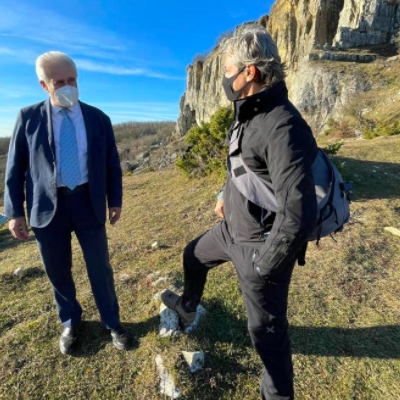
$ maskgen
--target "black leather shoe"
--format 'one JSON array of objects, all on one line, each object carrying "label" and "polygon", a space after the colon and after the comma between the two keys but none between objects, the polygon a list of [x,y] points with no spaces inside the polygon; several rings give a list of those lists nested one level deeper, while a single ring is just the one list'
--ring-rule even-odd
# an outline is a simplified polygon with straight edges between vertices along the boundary
[{"label": "black leather shoe", "polygon": [[111,333],[112,341],[115,347],[120,350],[127,350],[129,346],[129,337],[127,332],[125,328],[120,325],[118,325],[115,329],[111,329],[110,331]]},{"label": "black leather shoe", "polygon": [[74,350],[75,345],[77,338],[77,330],[76,326],[72,327],[64,327],[61,335],[59,344],[60,350],[62,354],[71,354]]}]

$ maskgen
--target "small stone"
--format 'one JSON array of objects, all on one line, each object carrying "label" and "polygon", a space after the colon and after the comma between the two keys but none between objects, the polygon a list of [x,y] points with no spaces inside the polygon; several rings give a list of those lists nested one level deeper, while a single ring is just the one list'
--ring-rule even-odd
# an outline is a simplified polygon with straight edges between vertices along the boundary
[{"label": "small stone", "polygon": [[156,271],[152,273],[151,273],[146,277],[149,279],[151,279],[159,275],[160,275],[161,272],[160,271]]},{"label": "small stone", "polygon": [[174,379],[173,379],[172,375],[168,373],[168,372],[164,366],[163,361],[161,355],[156,355],[155,361],[157,369],[160,379],[160,393],[173,399],[179,398],[182,394],[180,390],[175,387]]},{"label": "small stone", "polygon": [[21,267],[17,268],[13,273],[13,276],[17,277],[22,276],[24,275],[26,271],[25,270],[23,267]]},{"label": "small stone", "polygon": [[385,227],[384,230],[388,232],[392,233],[392,234],[400,237],[400,229],[399,229],[392,227]]},{"label": "small stone", "polygon": [[204,318],[207,312],[205,308],[201,305],[198,305],[196,312],[196,317],[194,322],[190,325],[185,328],[184,333],[189,334],[193,332],[198,326],[202,318],[203,319]]},{"label": "small stone", "polygon": [[151,245],[152,249],[156,249],[159,248],[159,244],[158,241],[156,241]]},{"label": "small stone", "polygon": [[129,280],[130,276],[127,274],[121,274],[119,277],[120,281],[125,282]]},{"label": "small stone", "polygon": [[158,285],[159,284],[163,282],[165,282],[171,278],[163,277],[158,278],[154,283],[153,281],[152,285],[153,287]]},{"label": "small stone", "polygon": [[159,336],[164,337],[175,336],[180,334],[179,326],[179,319],[178,315],[175,311],[170,309],[161,302],[159,316],[160,314]]},{"label": "small stone", "polygon": [[194,352],[190,352],[182,351],[182,354],[189,367],[190,373],[194,373],[201,369],[204,365],[204,352],[200,351]]},{"label": "small stone", "polygon": [[161,293],[164,291],[161,291],[157,292],[157,293],[153,295],[153,300],[159,301],[160,299],[161,301]]}]

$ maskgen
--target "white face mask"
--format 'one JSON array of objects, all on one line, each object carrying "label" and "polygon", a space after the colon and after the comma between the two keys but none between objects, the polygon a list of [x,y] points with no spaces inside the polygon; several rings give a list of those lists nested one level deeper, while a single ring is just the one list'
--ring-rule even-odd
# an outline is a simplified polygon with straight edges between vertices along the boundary
[{"label": "white face mask", "polygon": [[60,105],[69,108],[75,105],[78,101],[79,93],[77,88],[73,86],[67,85],[55,90],[54,95]]}]

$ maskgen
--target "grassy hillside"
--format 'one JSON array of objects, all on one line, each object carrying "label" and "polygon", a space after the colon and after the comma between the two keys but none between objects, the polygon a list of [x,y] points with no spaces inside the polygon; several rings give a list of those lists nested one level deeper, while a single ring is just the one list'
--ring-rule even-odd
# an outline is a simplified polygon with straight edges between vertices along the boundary
[{"label": "grassy hillside", "polygon": [[[74,273],[79,298],[85,310],[80,347],[73,357],[62,356],[58,349],[59,327],[49,283],[43,273],[34,240],[24,243],[12,240],[4,226],[0,230],[0,399],[160,399],[154,357],[163,354],[167,366],[187,399],[210,400],[258,400],[258,381],[262,365],[252,348],[246,327],[244,307],[232,265],[226,264],[211,272],[203,303],[209,314],[195,334],[173,339],[162,339],[157,336],[159,302],[152,298],[161,288],[182,285],[181,254],[185,244],[218,221],[213,212],[218,182],[211,179],[187,180],[173,170],[124,177],[125,201],[123,218],[116,226],[108,229],[109,242],[123,322],[136,340],[131,351],[120,353],[113,347],[107,334],[101,326],[91,293],[80,251],[74,239]],[[383,231],[384,226],[400,227],[400,136],[365,141],[355,140],[346,141],[339,154],[345,176],[356,182],[351,223],[335,242],[329,239],[323,240],[320,249],[311,244],[306,267],[296,267],[291,288],[289,314],[298,399],[363,400],[400,399],[400,238]],[[193,376],[187,371],[180,358],[180,350],[201,350],[206,354],[205,368]],[[24,277],[13,277],[12,273],[18,266],[28,269]],[[153,250],[150,245],[157,240],[163,247]],[[153,286],[159,276],[170,280]]]}]

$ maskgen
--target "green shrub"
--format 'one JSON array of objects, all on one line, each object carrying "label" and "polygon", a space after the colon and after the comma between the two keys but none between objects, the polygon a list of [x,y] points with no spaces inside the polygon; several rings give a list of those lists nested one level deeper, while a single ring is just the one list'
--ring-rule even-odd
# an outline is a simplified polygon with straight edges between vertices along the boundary
[{"label": "green shrub", "polygon": [[179,157],[175,164],[184,174],[189,176],[198,175],[208,175],[215,174],[221,176],[225,176],[225,165],[227,153],[227,148],[225,141],[227,133],[233,121],[233,110],[230,108],[220,108],[211,118],[211,122],[201,124],[200,126],[196,125],[191,128],[186,135],[185,139],[190,146],[187,152],[181,157]]},{"label": "green shrub", "polygon": [[397,121],[391,124],[387,124],[381,123],[377,125],[375,129],[367,129],[363,131],[363,138],[366,139],[373,139],[380,136],[392,136],[400,134],[400,121]]},{"label": "green shrub", "polygon": [[331,157],[337,155],[337,154],[344,143],[343,141],[338,141],[338,142],[330,144],[323,148],[322,149],[325,153]]}]

